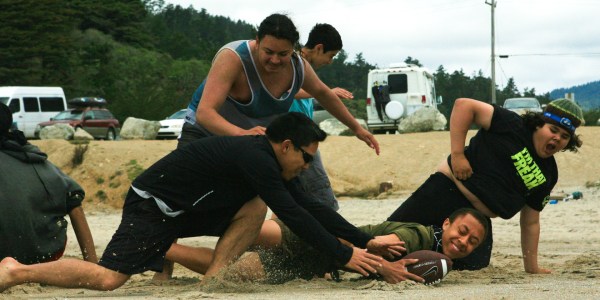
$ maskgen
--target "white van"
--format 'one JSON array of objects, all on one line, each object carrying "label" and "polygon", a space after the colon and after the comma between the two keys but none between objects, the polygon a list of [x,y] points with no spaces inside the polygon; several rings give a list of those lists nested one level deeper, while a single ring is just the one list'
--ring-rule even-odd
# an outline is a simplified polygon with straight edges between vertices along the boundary
[{"label": "white van", "polygon": [[392,65],[388,68],[382,69],[376,69],[369,71],[368,78],[366,107],[367,111],[367,124],[371,132],[376,133],[395,133],[402,118],[412,114],[421,108],[426,107],[432,107],[437,108],[437,105],[442,103],[442,97],[436,97],[434,81],[433,75],[427,69],[410,64],[401,64],[399,65]]},{"label": "white van", "polygon": [[10,86],[6,87],[0,87],[0,102],[8,106],[13,113],[13,121],[16,122],[17,128],[23,132],[27,138],[31,138],[35,137],[34,131],[38,123],[48,121],[58,113],[67,109],[67,105],[64,92],[61,87],[39,87],[17,86]]}]

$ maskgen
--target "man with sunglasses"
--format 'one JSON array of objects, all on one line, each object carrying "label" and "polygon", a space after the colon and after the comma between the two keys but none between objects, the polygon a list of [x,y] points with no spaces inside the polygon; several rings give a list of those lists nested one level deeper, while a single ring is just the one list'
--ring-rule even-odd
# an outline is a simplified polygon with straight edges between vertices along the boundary
[{"label": "man with sunglasses", "polygon": [[[220,236],[205,273],[205,279],[213,277],[226,266],[236,260],[256,239],[266,215],[267,204],[291,230],[311,246],[333,257],[339,264],[365,275],[381,266],[381,258],[373,254],[388,255],[401,245],[397,242],[386,242],[358,230],[331,208],[308,197],[299,186],[297,175],[306,168],[326,135],[316,124],[305,115],[291,112],[279,117],[267,127],[265,135],[226,137],[209,137],[195,141],[170,153],[150,167],[133,181],[125,201],[121,223],[106,248],[98,264],[75,259],[68,259],[34,265],[22,265],[12,258],[6,258],[0,262],[0,291],[19,284],[30,282],[66,287],[76,287],[103,290],[113,290],[124,284],[131,275],[149,270],[161,271],[165,259],[177,261],[171,245],[176,238],[198,236]],[[352,247],[342,244],[336,237],[342,238],[357,246]]]}]

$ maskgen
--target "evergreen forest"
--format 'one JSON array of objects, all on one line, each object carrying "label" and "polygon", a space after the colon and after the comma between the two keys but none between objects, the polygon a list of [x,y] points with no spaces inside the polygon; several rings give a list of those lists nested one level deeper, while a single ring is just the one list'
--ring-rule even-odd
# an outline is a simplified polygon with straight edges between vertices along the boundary
[{"label": "evergreen forest", "polygon": [[[222,16],[212,15],[204,9],[198,10],[165,3],[161,0],[0,0],[0,17],[3,21],[0,27],[0,86],[62,86],[68,98],[87,96],[104,97],[109,103],[109,108],[122,123],[129,116],[152,120],[159,120],[188,105],[194,91],[206,76],[215,53],[223,45],[234,40],[255,38],[257,24],[252,24]],[[327,85],[343,87],[354,93],[356,100],[344,101],[356,117],[364,119],[368,71],[379,66],[366,62],[361,52],[352,57],[342,50],[334,59],[333,64],[318,71],[319,76]],[[455,98],[468,97],[489,102],[491,79],[479,72],[466,75],[462,70],[448,71],[441,64],[434,72],[437,94],[443,96],[444,102],[438,109],[448,118]],[[519,89],[513,79],[509,78],[505,87],[496,91],[499,105],[508,97],[535,96],[544,104],[570,90],[564,89],[540,95],[533,89]],[[586,90],[592,90],[591,95],[583,95],[590,120],[598,120],[600,82],[594,82]],[[421,65],[416,53],[412,53],[403,62]]]}]

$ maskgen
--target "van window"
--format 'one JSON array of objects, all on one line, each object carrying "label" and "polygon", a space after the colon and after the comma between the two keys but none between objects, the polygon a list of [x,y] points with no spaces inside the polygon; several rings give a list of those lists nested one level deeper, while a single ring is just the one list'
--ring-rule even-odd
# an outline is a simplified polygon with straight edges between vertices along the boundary
[{"label": "van window", "polygon": [[8,106],[10,110],[12,113],[19,112],[20,112],[21,108],[20,106],[20,102],[18,98],[13,98],[15,99],[11,99],[10,103]]},{"label": "van window", "polygon": [[390,89],[390,94],[406,93],[408,92],[407,75],[408,74],[392,74],[388,76],[388,82]]},{"label": "van window", "polygon": [[39,112],[39,108],[38,99],[35,97],[23,97],[23,100],[25,112]]},{"label": "van window", "polygon": [[0,97],[0,103],[4,104],[8,106],[8,102],[9,98],[7,97]]},{"label": "van window", "polygon": [[59,97],[40,97],[40,103],[42,112],[59,112],[64,110],[65,108],[63,103],[63,98]]}]

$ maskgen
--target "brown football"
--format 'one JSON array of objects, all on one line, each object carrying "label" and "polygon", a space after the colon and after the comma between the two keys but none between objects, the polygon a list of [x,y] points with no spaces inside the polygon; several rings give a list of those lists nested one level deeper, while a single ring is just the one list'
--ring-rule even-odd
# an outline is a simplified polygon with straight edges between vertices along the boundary
[{"label": "brown football", "polygon": [[419,259],[419,261],[411,265],[407,265],[407,270],[412,273],[421,277],[425,280],[425,285],[435,284],[440,282],[452,269],[452,260],[445,255],[444,254],[429,250],[421,250],[412,252],[402,258]]}]

